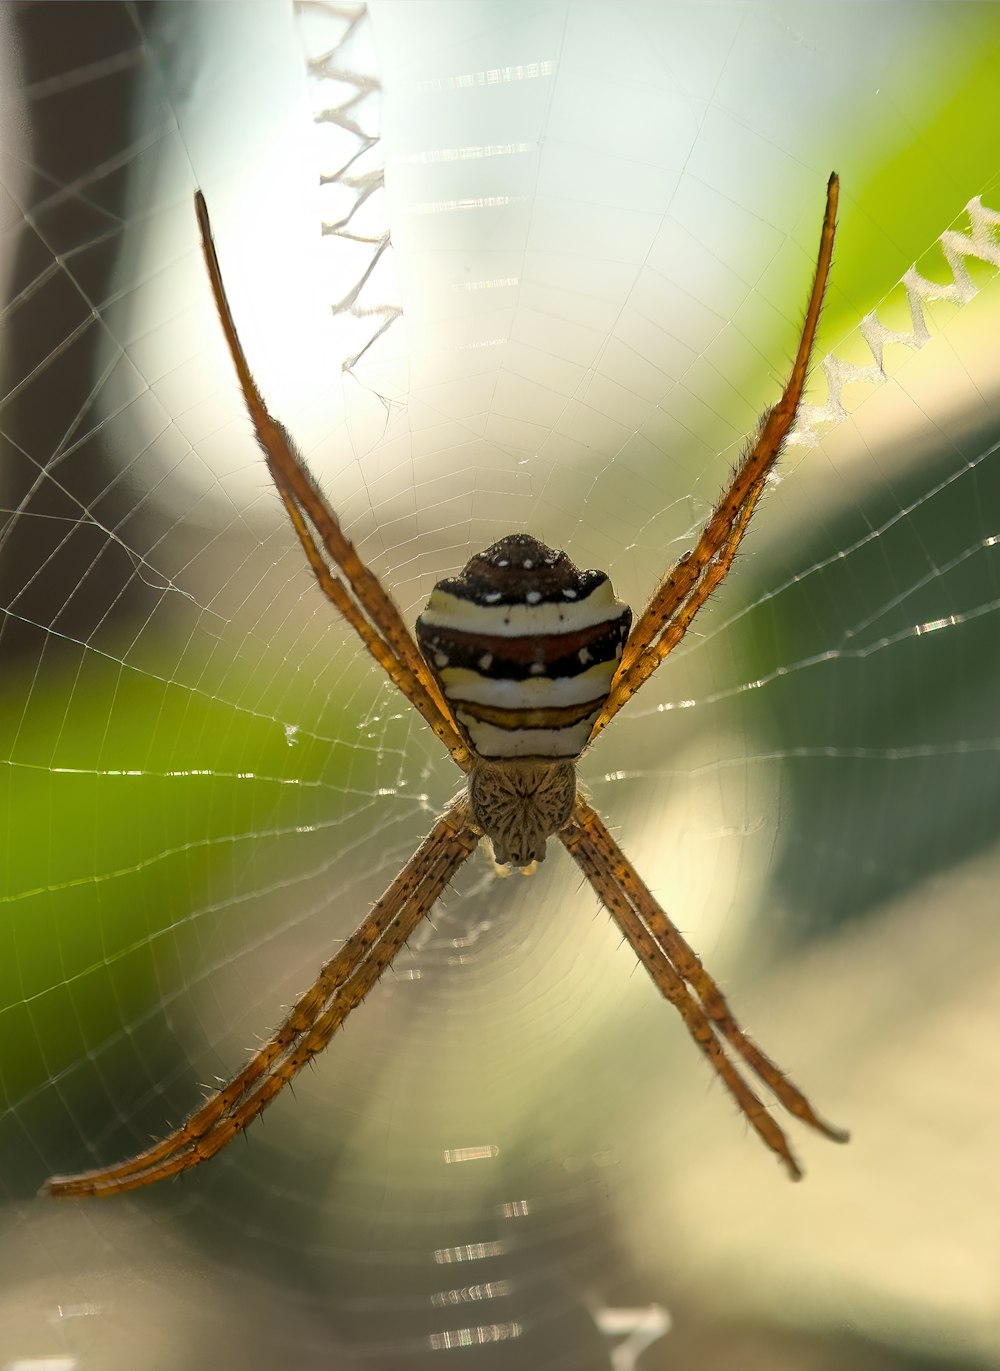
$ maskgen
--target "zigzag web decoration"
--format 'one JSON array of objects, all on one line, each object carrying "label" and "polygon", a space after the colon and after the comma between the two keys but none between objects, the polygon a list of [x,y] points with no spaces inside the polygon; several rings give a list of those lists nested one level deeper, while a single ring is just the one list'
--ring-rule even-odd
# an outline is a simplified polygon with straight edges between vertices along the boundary
[{"label": "zigzag web decoration", "polygon": [[[814,446],[818,443],[817,426],[839,423],[849,415],[841,399],[844,386],[854,382],[867,382],[878,386],[889,378],[883,361],[887,344],[900,344],[914,351],[923,347],[931,337],[924,305],[941,300],[961,306],[967,304],[982,289],[972,280],[964,261],[970,257],[1000,269],[1000,244],[995,233],[1000,223],[1000,213],[984,206],[977,195],[966,206],[971,232],[961,232],[949,227],[938,239],[945,260],[952,274],[952,281],[945,285],[921,276],[914,263],[899,282],[905,288],[912,326],[907,332],[887,328],[878,318],[877,309],[864,316],[858,327],[872,358],[872,364],[863,366],[848,362],[831,353],[823,358],[821,366],[827,380],[828,396],[823,405],[803,405],[795,428],[787,442],[805,446]],[[887,295],[878,306],[884,306]]]},{"label": "zigzag web decoration", "polygon": [[341,369],[349,374],[373,344],[389,330],[402,313],[395,273],[391,263],[391,240],[384,198],[384,171],[379,124],[381,90],[367,6],[326,0],[296,0],[295,7],[307,63],[314,121],[319,145],[320,182],[326,209],[321,233],[336,242],[336,261],[330,268],[333,316],[350,325]]}]

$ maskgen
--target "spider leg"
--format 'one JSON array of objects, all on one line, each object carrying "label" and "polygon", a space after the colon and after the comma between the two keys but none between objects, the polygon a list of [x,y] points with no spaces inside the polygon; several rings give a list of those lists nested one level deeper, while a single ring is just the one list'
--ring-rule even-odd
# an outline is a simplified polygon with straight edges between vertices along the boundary
[{"label": "spider leg", "polygon": [[292,442],[287,430],[269,413],[250,370],[232,316],[215,248],[206,201],[199,190],[194,196],[202,248],[216,307],[246,406],[272,478],[315,575],[324,593],[361,637],[367,649],[397,687],[419,711],[462,769],[468,771],[472,760],[439,687],[423,659],[395,603],[360,557]]},{"label": "spider leg", "polygon": [[657,904],[592,807],[579,799],[571,823],[559,836],[596,890],[663,995],[679,1010],[690,1033],[730,1091],[745,1117],[768,1147],[780,1157],[794,1180],[802,1174],[783,1132],[727,1054],[725,1044],[742,1057],[754,1075],[765,1084],[790,1113],[834,1141],[847,1142],[848,1135],[821,1120],[805,1097],[739,1027],[721,991],[688,944]]},{"label": "spider leg", "polygon": [[577,814],[598,847],[604,851],[605,863],[667,958],[694,991],[708,1015],[729,1044],[748,1064],[791,1114],[833,1141],[847,1142],[850,1134],[825,1121],[817,1115],[805,1097],[739,1026],[723,993],[681,933],[666,915],[593,808],[584,801],[578,801]]},{"label": "spider leg", "polygon": [[136,1156],[114,1166],[49,1179],[43,1188],[53,1196],[109,1195],[135,1189],[193,1167],[212,1156],[242,1131],[328,1042],[353,1009],[360,1004],[477,845],[480,837],[469,828],[464,804],[459,802],[444,814],[356,931],[323,967],[313,985],[301,995],[282,1024],[232,1080],[205,1100],[180,1127]]},{"label": "spider leg", "polygon": [[727,575],[766,482],[794,422],[804,388],[832,259],[840,181],[834,172],[829,179],[816,268],[799,343],[789,379],[777,404],[765,413],[728,486],[717,503],[694,548],[682,556],[665,577],[633,627],[609,695],[591,731],[591,743],[679,642],[700,608]]}]

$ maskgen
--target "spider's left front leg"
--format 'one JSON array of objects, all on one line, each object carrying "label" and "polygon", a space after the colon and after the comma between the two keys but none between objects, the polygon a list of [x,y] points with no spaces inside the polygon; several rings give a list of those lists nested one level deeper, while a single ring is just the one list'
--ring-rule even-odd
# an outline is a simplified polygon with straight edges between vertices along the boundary
[{"label": "spider's left front leg", "polygon": [[202,249],[218,314],[248,413],[273,481],[320,588],[361,638],[367,650],[430,726],[462,770],[469,771],[473,759],[439,687],[423,659],[398,608],[341,528],[340,522],[282,424],[269,411],[250,370],[229,305],[204,196],[199,191],[194,195]]},{"label": "spider's left front leg", "polygon": [[794,1180],[803,1174],[783,1132],[727,1053],[727,1047],[745,1061],[752,1075],[765,1084],[789,1113],[833,1141],[846,1142],[850,1135],[821,1119],[804,1095],[738,1025],[723,994],[674,924],[669,920],[592,807],[579,798],[570,824],[560,833],[561,840],[593,886],[662,994],[680,1013],[689,1032],[737,1102],[742,1113],[768,1147],[780,1157]]}]

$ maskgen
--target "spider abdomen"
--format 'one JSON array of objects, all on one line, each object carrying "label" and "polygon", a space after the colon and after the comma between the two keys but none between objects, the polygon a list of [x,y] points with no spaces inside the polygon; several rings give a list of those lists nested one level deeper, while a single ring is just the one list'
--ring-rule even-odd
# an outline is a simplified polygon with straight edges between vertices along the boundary
[{"label": "spider abdomen", "polygon": [[608,576],[598,571],[580,571],[563,552],[552,550],[528,534],[514,534],[500,540],[468,563],[459,576],[438,582],[415,626],[419,645],[469,743],[480,756],[491,758],[574,758],[582,752],[611,685],[631,623],[631,610],[616,598]]}]

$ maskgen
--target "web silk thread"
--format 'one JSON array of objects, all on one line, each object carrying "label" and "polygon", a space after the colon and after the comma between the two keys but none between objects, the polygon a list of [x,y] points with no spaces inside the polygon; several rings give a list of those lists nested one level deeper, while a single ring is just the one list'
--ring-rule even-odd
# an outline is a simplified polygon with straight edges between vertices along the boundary
[{"label": "web silk thread", "polygon": [[936,301],[946,301],[963,307],[980,292],[964,263],[970,257],[1000,269],[1000,245],[995,232],[1000,224],[1000,213],[985,206],[977,195],[965,207],[972,232],[964,233],[950,228],[939,236],[942,253],[952,275],[952,282],[944,284],[932,281],[921,275],[913,264],[899,282],[905,288],[912,326],[908,331],[895,330],[882,325],[875,310],[864,316],[858,327],[872,358],[872,364],[863,366],[845,361],[830,352],[820,363],[829,388],[826,402],[821,405],[802,404],[795,427],[787,440],[789,444],[813,447],[819,442],[818,426],[837,424],[849,416],[842,400],[842,391],[847,384],[859,382],[880,385],[889,378],[884,365],[885,347],[890,344],[899,344],[917,352],[931,339],[924,306]]}]

